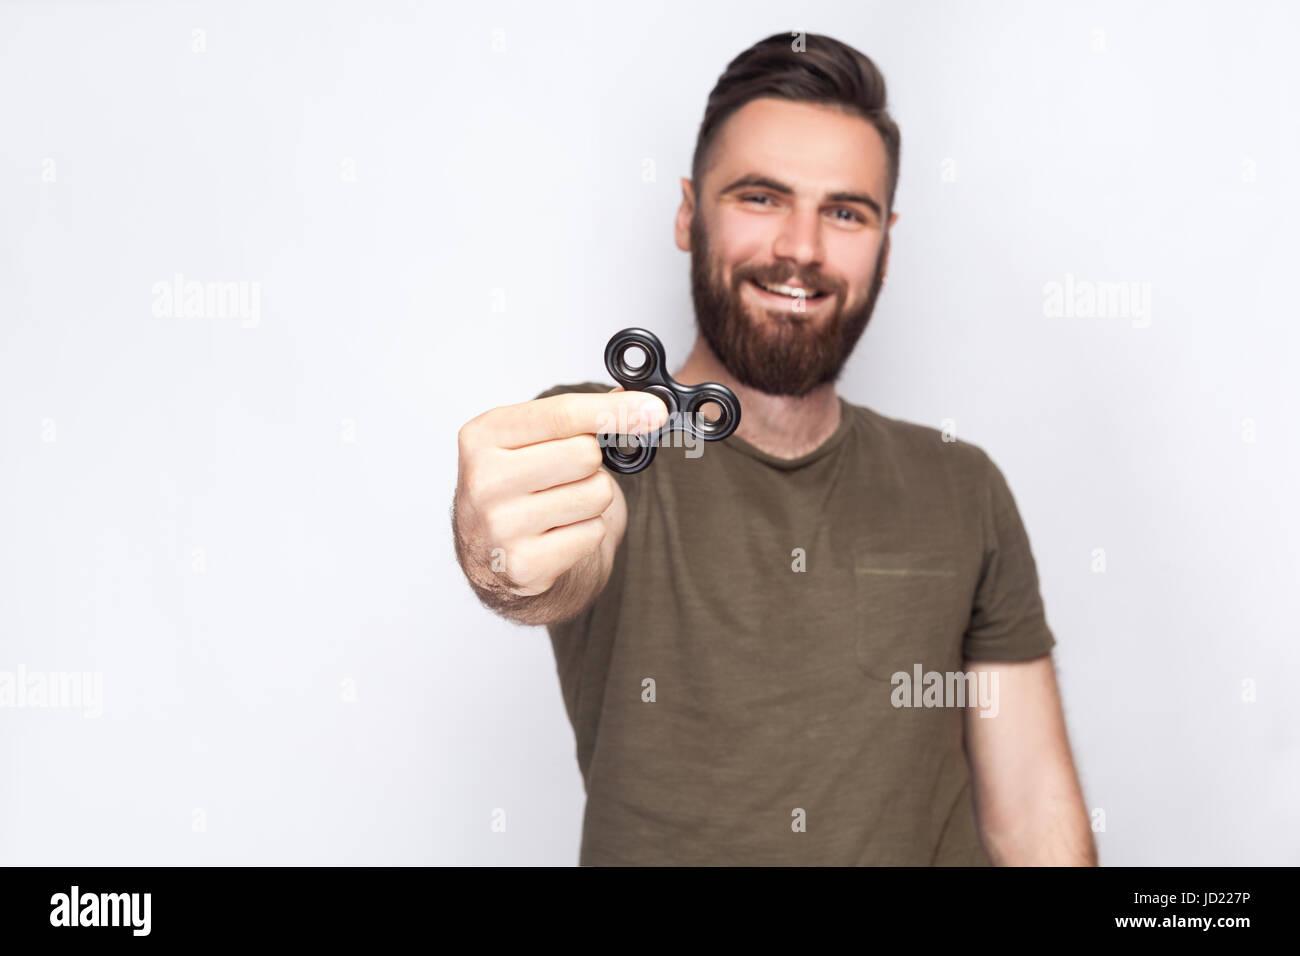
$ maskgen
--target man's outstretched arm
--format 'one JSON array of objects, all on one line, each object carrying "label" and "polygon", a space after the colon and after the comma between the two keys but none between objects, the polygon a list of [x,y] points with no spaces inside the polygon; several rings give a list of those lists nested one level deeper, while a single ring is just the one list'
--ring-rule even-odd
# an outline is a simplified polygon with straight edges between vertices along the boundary
[{"label": "man's outstretched arm", "polygon": [[1069,744],[1051,655],[1013,664],[966,661],[966,671],[989,672],[976,678],[980,687],[997,675],[997,715],[983,718],[978,708],[968,708],[965,715],[965,746],[972,773],[976,813],[981,840],[994,865],[1037,865],[1096,866],[1099,858]]}]

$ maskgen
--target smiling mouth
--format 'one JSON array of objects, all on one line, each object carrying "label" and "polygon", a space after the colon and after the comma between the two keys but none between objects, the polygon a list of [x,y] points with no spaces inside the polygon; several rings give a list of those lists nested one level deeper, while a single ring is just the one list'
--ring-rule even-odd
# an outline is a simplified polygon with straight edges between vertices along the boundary
[{"label": "smiling mouth", "polygon": [[802,300],[807,303],[817,302],[829,297],[829,293],[822,291],[810,293],[806,290],[788,286],[782,284],[766,285],[753,280],[746,280],[750,285],[754,286],[757,291],[774,300],[783,300],[791,303]]}]

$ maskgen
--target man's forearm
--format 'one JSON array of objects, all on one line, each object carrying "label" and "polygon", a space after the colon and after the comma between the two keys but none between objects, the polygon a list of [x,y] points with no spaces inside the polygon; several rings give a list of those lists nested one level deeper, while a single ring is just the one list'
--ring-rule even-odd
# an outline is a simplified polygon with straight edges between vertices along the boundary
[{"label": "man's forearm", "polygon": [[980,822],[979,836],[993,864],[999,866],[1098,866],[1097,849],[1086,810],[1078,794],[1040,800],[1024,812],[1016,823],[995,829]]},{"label": "man's forearm", "polygon": [[485,606],[499,615],[520,625],[539,626],[569,620],[585,610],[602,590],[608,578],[613,556],[608,537],[598,549],[561,574],[547,590],[539,594],[523,595],[516,592],[522,590],[506,571],[494,571],[477,556],[471,554],[457,527],[454,504],[452,514],[453,535],[456,557],[472,590]]},{"label": "man's forearm", "polygon": [[570,620],[586,609],[598,594],[601,574],[600,553],[596,552],[584,559],[561,575],[547,591],[533,595],[520,595],[513,593],[515,586],[504,572],[496,575],[496,579],[482,583],[467,575],[471,587],[486,607],[503,617],[521,625],[538,626]]}]

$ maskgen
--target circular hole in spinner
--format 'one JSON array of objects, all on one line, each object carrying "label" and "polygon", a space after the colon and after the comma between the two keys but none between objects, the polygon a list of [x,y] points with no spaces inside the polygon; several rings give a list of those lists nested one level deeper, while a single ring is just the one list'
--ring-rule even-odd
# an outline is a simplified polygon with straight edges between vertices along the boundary
[{"label": "circular hole in spinner", "polygon": [[635,380],[641,380],[648,377],[654,372],[656,363],[654,356],[648,348],[634,341],[630,341],[618,349],[615,356],[615,364],[620,377]]},{"label": "circular hole in spinner", "polygon": [[689,412],[693,424],[698,433],[704,436],[710,436],[722,433],[730,425],[730,414],[728,406],[708,393],[696,397],[691,401]]},{"label": "circular hole in spinner", "polygon": [[[617,443],[611,443],[604,446],[604,453],[607,465],[617,472],[627,473],[638,471],[650,457],[654,451],[646,439],[646,435],[619,435]],[[621,447],[624,443],[629,444],[628,448]]]}]

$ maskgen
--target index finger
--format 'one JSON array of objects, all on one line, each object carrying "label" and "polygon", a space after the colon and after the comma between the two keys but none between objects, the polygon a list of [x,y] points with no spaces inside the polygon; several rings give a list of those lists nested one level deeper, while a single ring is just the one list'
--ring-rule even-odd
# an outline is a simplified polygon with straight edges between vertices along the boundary
[{"label": "index finger", "polygon": [[659,428],[668,420],[668,410],[663,401],[651,393],[639,391],[616,391],[608,393],[563,393],[490,411],[482,423],[486,440],[495,447],[512,448],[585,434],[634,434]]}]

